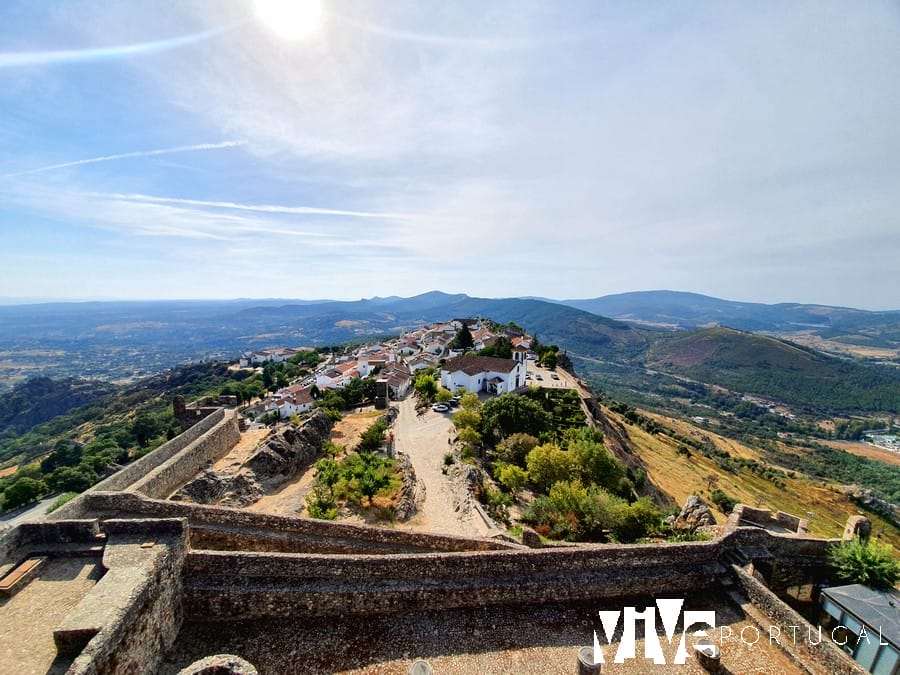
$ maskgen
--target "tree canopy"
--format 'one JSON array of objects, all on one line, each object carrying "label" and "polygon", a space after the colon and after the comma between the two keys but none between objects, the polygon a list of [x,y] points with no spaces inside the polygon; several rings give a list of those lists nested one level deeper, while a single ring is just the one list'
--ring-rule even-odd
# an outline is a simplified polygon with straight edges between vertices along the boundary
[{"label": "tree canopy", "polygon": [[539,437],[550,428],[551,418],[540,404],[528,398],[514,394],[506,393],[485,402],[481,409],[481,432],[485,442],[492,446],[511,435],[520,432]]}]

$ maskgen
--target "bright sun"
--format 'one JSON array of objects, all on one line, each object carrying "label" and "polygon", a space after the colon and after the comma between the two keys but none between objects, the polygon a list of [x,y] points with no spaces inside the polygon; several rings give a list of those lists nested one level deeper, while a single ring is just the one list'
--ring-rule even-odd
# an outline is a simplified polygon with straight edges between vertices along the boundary
[{"label": "bright sun", "polygon": [[314,32],[318,26],[322,11],[320,0],[255,0],[256,11],[258,16],[266,26],[281,36],[288,39],[298,39],[306,36]]}]

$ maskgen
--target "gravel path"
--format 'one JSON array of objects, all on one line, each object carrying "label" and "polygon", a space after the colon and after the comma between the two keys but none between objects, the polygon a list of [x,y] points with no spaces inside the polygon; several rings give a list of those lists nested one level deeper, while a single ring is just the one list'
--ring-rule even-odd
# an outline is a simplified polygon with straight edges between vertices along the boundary
[{"label": "gravel path", "polygon": [[[437,675],[509,675],[570,675],[575,672],[578,648],[592,644],[593,630],[602,631],[597,615],[598,608],[622,610],[620,605],[602,606],[593,602],[512,607],[493,607],[326,620],[254,621],[227,623],[187,623],[182,630],[168,663],[160,673],[172,675],[193,660],[212,653],[234,653],[253,663],[262,675],[289,673],[296,675],[327,673],[347,675],[405,675],[417,659],[427,660]],[[746,644],[737,637],[722,642],[724,672],[745,675],[800,675],[806,671],[763,637],[757,644]],[[747,642],[754,640],[755,624],[720,594],[712,594],[686,603],[693,609],[715,609],[718,626],[729,626],[735,637],[749,626]],[[619,675],[644,675],[648,673],[702,675],[707,672],[692,658],[683,666],[656,666],[640,657],[621,664],[607,663],[601,672]],[[613,661],[617,645],[606,647],[609,661]],[[673,657],[674,647],[662,646],[667,658]],[[643,639],[637,640],[636,653],[643,656]],[[642,624],[638,625],[638,637],[642,637]]]},{"label": "gravel path", "polygon": [[[409,456],[416,474],[420,490],[424,487],[424,502],[420,498],[417,515],[413,517],[409,523],[397,526],[406,529],[471,537],[487,536],[491,531],[474,508],[466,508],[465,501],[458,487],[442,472],[444,455],[451,449],[448,440],[455,431],[451,422],[452,413],[439,413],[429,410],[419,417],[415,409],[415,397],[411,396],[399,403],[400,413],[393,427],[396,448]],[[461,503],[459,510],[455,507]]]}]

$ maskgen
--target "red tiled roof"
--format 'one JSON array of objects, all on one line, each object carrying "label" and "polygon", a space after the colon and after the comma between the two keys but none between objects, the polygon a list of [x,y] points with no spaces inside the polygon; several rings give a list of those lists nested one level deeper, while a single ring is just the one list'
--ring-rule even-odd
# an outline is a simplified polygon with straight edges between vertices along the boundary
[{"label": "red tiled roof", "polygon": [[462,371],[469,375],[474,375],[484,372],[490,372],[509,373],[519,364],[515,360],[492,357],[479,356],[469,354],[462,356],[447,360],[442,369],[452,373],[453,372]]}]

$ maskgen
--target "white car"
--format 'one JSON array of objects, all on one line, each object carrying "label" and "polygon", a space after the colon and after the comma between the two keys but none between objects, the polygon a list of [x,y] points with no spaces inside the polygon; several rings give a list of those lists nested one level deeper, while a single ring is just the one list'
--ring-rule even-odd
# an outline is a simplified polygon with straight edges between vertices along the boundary
[{"label": "white car", "polygon": [[440,413],[449,412],[449,406],[443,403],[437,403],[432,407],[433,411]]}]

